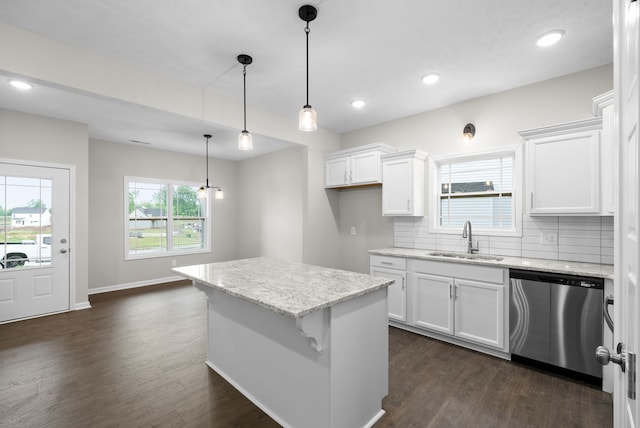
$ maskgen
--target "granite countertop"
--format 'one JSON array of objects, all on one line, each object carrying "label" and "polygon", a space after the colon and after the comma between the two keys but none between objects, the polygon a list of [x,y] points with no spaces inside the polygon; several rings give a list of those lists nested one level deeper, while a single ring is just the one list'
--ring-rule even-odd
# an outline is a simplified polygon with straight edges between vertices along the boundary
[{"label": "granite countertop", "polygon": [[366,294],[391,285],[393,280],[352,272],[298,263],[293,263],[264,257],[188,266],[171,269],[175,273],[228,294],[259,305],[280,314],[293,318],[299,318],[311,313]]},{"label": "granite countertop", "polygon": [[[614,279],[613,265],[578,262],[501,256],[496,256],[502,260],[493,260],[480,258],[476,259],[457,258],[429,255],[432,253],[451,253],[446,251],[427,250],[421,249],[391,248],[384,248],[380,249],[369,250],[369,254],[387,256],[447,262],[520,269],[548,272],[589,276],[607,279]],[[487,256],[480,254],[480,257]]]}]

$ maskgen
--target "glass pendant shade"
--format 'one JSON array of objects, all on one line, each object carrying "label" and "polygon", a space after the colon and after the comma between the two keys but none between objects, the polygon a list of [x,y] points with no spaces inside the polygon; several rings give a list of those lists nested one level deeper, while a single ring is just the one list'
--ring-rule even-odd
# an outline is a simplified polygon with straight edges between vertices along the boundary
[{"label": "glass pendant shade", "polygon": [[239,134],[238,139],[238,149],[241,150],[253,150],[253,148],[252,135],[246,130],[244,130]]},{"label": "glass pendant shade", "polygon": [[219,188],[216,192],[215,195],[215,199],[220,200],[224,199],[224,194],[222,190],[222,189]]},{"label": "glass pendant shade", "polygon": [[207,189],[204,187],[206,186],[201,186],[197,192],[197,198],[200,199],[205,199],[207,196]]},{"label": "glass pendant shade", "polygon": [[313,131],[317,130],[317,114],[315,110],[309,105],[305,105],[299,113],[299,130],[304,131]]}]

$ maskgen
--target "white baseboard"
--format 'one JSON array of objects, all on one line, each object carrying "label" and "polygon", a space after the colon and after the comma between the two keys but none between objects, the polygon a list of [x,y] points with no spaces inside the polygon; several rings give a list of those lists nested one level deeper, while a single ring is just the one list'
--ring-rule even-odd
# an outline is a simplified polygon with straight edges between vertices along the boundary
[{"label": "white baseboard", "polygon": [[184,280],[184,277],[178,276],[171,276],[169,277],[159,278],[155,279],[115,285],[95,288],[89,288],[88,293],[90,295],[103,293],[147,286],[154,285],[182,280]]},{"label": "white baseboard", "polygon": [[91,307],[89,300],[84,302],[75,303],[74,310],[79,310],[90,309]]}]

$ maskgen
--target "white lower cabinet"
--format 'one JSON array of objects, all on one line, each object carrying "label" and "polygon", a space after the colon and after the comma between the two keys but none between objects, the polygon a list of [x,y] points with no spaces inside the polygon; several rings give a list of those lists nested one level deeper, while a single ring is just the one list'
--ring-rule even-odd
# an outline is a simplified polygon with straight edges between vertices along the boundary
[{"label": "white lower cabinet", "polygon": [[417,326],[447,334],[454,334],[453,326],[454,324],[453,312],[453,308],[451,304],[451,299],[453,280],[449,278],[424,274],[415,274],[412,276],[413,282],[413,316],[412,323]]},{"label": "white lower cabinet", "polygon": [[505,297],[508,287],[508,270],[494,267],[420,260],[412,260],[409,266],[409,285],[411,293],[412,308],[410,322],[417,327],[496,349],[502,351],[508,351],[507,328],[505,322],[508,318],[508,306]]},{"label": "white lower cabinet", "polygon": [[446,341],[503,357],[508,357],[508,298],[509,276],[508,269],[470,264],[372,255],[370,261],[370,275],[395,279],[396,283],[389,288],[388,295],[389,320],[392,325]]},{"label": "white lower cabinet", "polygon": [[377,256],[371,256],[370,265],[370,275],[380,277],[387,278],[395,280],[395,283],[387,288],[388,315],[389,319],[402,322],[406,322],[407,318],[406,311],[406,288],[407,284],[406,259],[400,258]]},{"label": "white lower cabinet", "polygon": [[478,343],[501,349],[505,349],[505,333],[506,329],[504,308],[505,304],[505,287],[502,285],[457,279],[454,282],[455,291],[454,296],[454,326],[455,336]]},{"label": "white lower cabinet", "polygon": [[450,335],[466,340],[493,347],[504,349],[505,331],[504,297],[505,290],[504,285],[494,284],[455,278],[416,273],[412,275],[414,289],[413,304],[413,322],[415,326]]}]

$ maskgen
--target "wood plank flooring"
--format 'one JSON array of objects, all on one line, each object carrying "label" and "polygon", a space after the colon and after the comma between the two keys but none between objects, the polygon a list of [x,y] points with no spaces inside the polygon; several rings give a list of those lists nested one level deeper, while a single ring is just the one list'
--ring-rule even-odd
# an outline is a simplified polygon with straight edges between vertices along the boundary
[{"label": "wood plank flooring", "polygon": [[[92,309],[0,325],[0,427],[277,427],[277,424],[204,364],[206,353],[206,298],[186,281],[91,296]],[[612,397],[591,386],[519,364],[505,361],[390,327],[389,394],[382,404],[387,413],[374,427],[554,427],[612,427]]]}]

